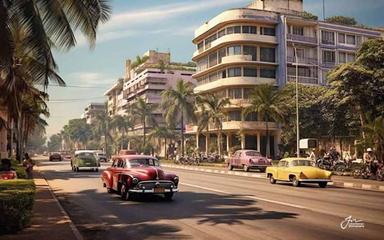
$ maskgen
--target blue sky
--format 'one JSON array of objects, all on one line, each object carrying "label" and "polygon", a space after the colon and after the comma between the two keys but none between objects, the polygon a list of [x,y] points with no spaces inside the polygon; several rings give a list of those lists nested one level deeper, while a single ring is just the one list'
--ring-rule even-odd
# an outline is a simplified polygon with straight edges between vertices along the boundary
[{"label": "blue sky", "polygon": [[[78,36],[78,46],[67,52],[56,53],[56,59],[59,66],[59,72],[69,86],[83,86],[83,88],[75,87],[60,88],[56,87],[49,87],[50,100],[49,107],[52,116],[48,119],[49,126],[46,131],[48,136],[58,132],[71,118],[79,118],[88,102],[101,102],[105,101],[103,94],[119,77],[123,76],[125,59],[132,58],[143,53],[149,49],[171,52],[173,61],[189,62],[195,49],[191,41],[196,28],[226,9],[246,6],[252,0],[112,0],[113,13],[111,20],[99,29],[96,49],[90,50],[84,38]],[[353,16],[361,23],[371,26],[384,26],[384,19],[381,14],[384,9],[384,0],[326,0],[326,16],[338,15]],[[322,0],[304,0],[304,9],[322,17]]]}]

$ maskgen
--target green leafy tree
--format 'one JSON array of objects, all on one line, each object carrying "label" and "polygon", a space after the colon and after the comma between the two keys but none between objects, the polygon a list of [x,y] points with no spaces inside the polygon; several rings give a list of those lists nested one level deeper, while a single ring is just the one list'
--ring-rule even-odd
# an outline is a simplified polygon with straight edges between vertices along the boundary
[{"label": "green leafy tree", "polygon": [[244,115],[254,112],[258,113],[260,117],[264,120],[265,124],[266,132],[266,155],[270,157],[270,143],[269,126],[268,124],[270,121],[281,122],[283,118],[283,110],[281,106],[280,92],[277,88],[272,85],[266,84],[262,84],[264,85],[259,85],[255,88],[250,97],[250,103],[251,105],[244,110]]},{"label": "green leafy tree", "polygon": [[315,15],[309,12],[304,11],[301,16],[305,19],[312,20],[318,20],[318,16]]},{"label": "green leafy tree", "polygon": [[147,140],[146,142],[147,127],[149,126],[153,127],[156,126],[156,121],[153,114],[157,106],[153,104],[149,104],[141,97],[137,99],[137,101],[130,106],[130,114],[132,114],[133,118],[135,121],[135,123],[141,123],[143,127],[143,140],[142,145],[144,149],[147,149]]},{"label": "green leafy tree", "polygon": [[227,98],[219,98],[214,95],[210,94],[203,97],[199,98],[198,102],[201,109],[203,113],[201,120],[203,120],[206,122],[199,122],[202,126],[206,126],[208,128],[210,122],[212,122],[216,129],[218,134],[217,141],[217,147],[218,153],[221,158],[222,154],[222,124],[225,118],[225,111],[224,113],[225,108],[231,101]]},{"label": "green leafy tree", "polygon": [[368,148],[372,146],[375,148],[378,159],[382,161],[384,160],[384,116],[380,116],[366,124],[364,128],[367,134],[367,137],[365,142]]},{"label": "green leafy tree", "polygon": [[86,123],[85,119],[73,119],[68,121],[68,133],[70,137],[75,143],[80,143],[84,149],[87,147],[87,143],[92,137],[92,131],[91,126]]},{"label": "green leafy tree", "polygon": [[353,26],[358,24],[359,23],[355,20],[356,19],[352,17],[340,16],[333,16],[325,19],[326,22],[338,24]]},{"label": "green leafy tree", "polygon": [[121,134],[120,142],[121,144],[120,149],[124,149],[124,142],[126,142],[126,140],[125,136],[127,135],[128,131],[134,127],[133,122],[130,116],[115,115],[111,120],[111,128],[117,129]]},{"label": "green leafy tree", "polygon": [[60,135],[58,134],[54,134],[56,135],[52,135],[49,139],[47,146],[48,146],[48,151],[51,152],[56,152],[60,150],[61,149],[62,139]]},{"label": "green leafy tree", "polygon": [[[171,128],[170,126],[157,126],[153,128],[149,133],[150,138],[154,139],[158,139],[158,143],[157,144],[160,148],[161,143],[161,139],[165,140],[164,141],[164,153],[166,157],[167,155],[167,141],[168,139],[172,139],[175,134],[175,133]],[[160,149],[159,150],[160,152]]]},{"label": "green leafy tree", "polygon": [[164,113],[165,119],[168,125],[175,126],[177,122],[180,126],[181,144],[181,154],[183,155],[185,154],[184,147],[184,126],[187,119],[195,120],[194,108],[195,110],[195,96],[193,92],[193,85],[183,80],[178,80],[175,89],[171,88],[166,89],[162,93],[162,106],[165,111]]}]

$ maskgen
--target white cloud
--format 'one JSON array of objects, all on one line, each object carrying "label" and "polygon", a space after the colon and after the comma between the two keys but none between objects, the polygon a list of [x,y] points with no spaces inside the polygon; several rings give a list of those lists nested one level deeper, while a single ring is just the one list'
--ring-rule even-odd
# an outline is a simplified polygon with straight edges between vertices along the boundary
[{"label": "white cloud", "polygon": [[68,78],[71,79],[71,82],[76,84],[77,85],[91,86],[113,84],[116,80],[116,79],[106,75],[102,73],[94,72],[77,72],[69,74]]}]

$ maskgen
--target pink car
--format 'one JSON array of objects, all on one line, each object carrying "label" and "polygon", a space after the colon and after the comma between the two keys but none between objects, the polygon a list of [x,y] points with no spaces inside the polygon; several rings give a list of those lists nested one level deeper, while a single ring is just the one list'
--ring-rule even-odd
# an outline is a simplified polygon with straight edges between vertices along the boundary
[{"label": "pink car", "polygon": [[265,171],[267,167],[272,165],[270,160],[263,156],[257,151],[253,150],[237,150],[229,160],[228,165],[229,170],[231,170],[234,168],[242,168],[245,172],[249,171],[249,169],[258,169],[262,172],[266,172]]}]

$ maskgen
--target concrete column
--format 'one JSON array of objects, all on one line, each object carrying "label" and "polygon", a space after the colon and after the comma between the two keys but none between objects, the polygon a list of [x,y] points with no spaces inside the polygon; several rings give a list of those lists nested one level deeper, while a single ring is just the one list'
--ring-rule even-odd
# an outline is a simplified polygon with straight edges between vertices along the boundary
[{"label": "concrete column", "polygon": [[241,149],[245,149],[245,135],[243,134],[241,134]]},{"label": "concrete column", "polygon": [[226,140],[227,148],[227,152],[228,154],[230,149],[231,145],[230,147],[230,142],[231,134],[229,133],[227,134],[226,135]]},{"label": "concrete column", "polygon": [[199,145],[199,135],[197,132],[196,137],[196,150],[197,148],[200,152]]},{"label": "concrete column", "polygon": [[205,148],[206,152],[207,156],[209,152],[209,146],[210,138],[210,134],[208,133],[206,133],[206,150]]},{"label": "concrete column", "polygon": [[259,131],[257,134],[257,151],[261,152],[261,135]]}]

